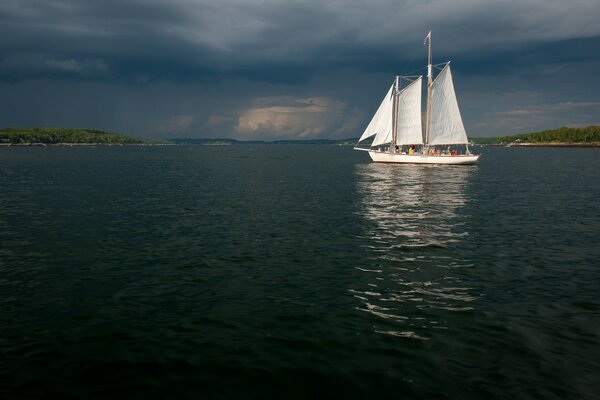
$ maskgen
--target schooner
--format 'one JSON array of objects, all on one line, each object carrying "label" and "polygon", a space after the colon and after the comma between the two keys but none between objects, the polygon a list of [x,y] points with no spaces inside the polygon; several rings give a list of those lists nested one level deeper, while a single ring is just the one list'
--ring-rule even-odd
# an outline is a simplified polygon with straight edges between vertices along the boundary
[{"label": "schooner", "polygon": [[[368,151],[373,162],[432,164],[475,164],[480,156],[472,154],[469,149],[467,137],[456,98],[449,61],[438,65],[432,65],[431,46],[431,30],[426,37],[424,44],[428,44],[427,90],[425,137],[423,141],[421,116],[422,76],[397,76],[388,91],[371,121],[360,138],[359,142],[375,136],[369,148],[354,147],[358,150]],[[433,67],[442,69],[433,79]]]}]

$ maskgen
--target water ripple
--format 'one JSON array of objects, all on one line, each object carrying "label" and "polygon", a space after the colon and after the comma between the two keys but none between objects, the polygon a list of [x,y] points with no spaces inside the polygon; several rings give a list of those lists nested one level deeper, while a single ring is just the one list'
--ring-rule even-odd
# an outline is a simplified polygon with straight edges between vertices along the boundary
[{"label": "water ripple", "polygon": [[428,337],[428,329],[441,329],[444,323],[444,314],[436,311],[464,312],[473,310],[477,296],[470,293],[471,288],[463,285],[460,277],[453,274],[453,269],[468,267],[472,265],[460,252],[461,242],[470,238],[463,218],[456,211],[467,203],[469,178],[477,167],[453,168],[369,164],[357,166],[357,189],[360,199],[360,215],[365,220],[364,247],[372,264],[354,268],[364,273],[364,282],[369,289],[351,288],[350,292],[365,305],[356,309],[386,320],[391,320],[404,329],[410,327],[410,331],[381,329],[375,324],[375,332],[404,338],[423,339]]}]

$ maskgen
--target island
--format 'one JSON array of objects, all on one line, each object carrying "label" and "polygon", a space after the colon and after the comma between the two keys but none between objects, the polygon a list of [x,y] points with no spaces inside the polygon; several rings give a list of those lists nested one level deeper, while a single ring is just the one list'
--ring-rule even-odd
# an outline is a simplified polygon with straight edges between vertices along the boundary
[{"label": "island", "polygon": [[63,144],[74,145],[106,145],[117,144],[121,145],[128,144],[148,144],[153,142],[128,136],[113,132],[109,132],[95,129],[69,128],[0,128],[0,145],[59,145]]},{"label": "island", "polygon": [[600,126],[591,125],[587,127],[577,128],[564,127],[557,129],[506,136],[496,137],[473,137],[471,139],[474,144],[487,145],[519,146],[542,147],[600,147]]}]

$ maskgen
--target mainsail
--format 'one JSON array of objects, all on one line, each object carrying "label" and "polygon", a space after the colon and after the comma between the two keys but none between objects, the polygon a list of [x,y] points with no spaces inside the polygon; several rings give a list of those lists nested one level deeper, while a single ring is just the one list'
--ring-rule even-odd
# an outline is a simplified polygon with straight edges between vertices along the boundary
[{"label": "mainsail", "polygon": [[398,108],[397,133],[396,145],[415,144],[423,144],[422,132],[421,111],[421,96],[422,88],[421,77],[412,82],[399,93],[398,100]]},{"label": "mainsail", "polygon": [[[396,145],[411,144],[419,144],[423,143],[422,134],[421,111],[421,76],[399,92],[397,96],[398,106],[397,133]],[[371,146],[376,146],[392,142],[393,114],[394,84],[388,91],[376,113],[359,140],[361,141],[370,137],[376,135]]]},{"label": "mainsail", "polygon": [[385,141],[379,143],[375,143],[381,135],[382,136],[387,137],[388,133],[391,139],[392,125],[392,115],[393,93],[394,85],[392,85],[383,100],[374,116],[359,140],[359,142],[377,134],[377,135],[372,145],[374,146],[378,144],[385,143]]},{"label": "mainsail", "polygon": [[431,145],[456,144],[467,144],[468,140],[459,109],[454,88],[449,63],[445,68],[441,71],[432,84],[429,143]]}]

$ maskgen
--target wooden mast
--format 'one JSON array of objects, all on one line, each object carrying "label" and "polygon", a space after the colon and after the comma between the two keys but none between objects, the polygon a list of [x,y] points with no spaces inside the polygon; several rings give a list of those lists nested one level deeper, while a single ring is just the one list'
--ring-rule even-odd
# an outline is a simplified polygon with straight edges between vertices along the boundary
[{"label": "wooden mast", "polygon": [[398,107],[399,85],[399,78],[400,77],[396,76],[394,91],[393,110],[393,114],[392,137],[392,142],[390,145],[390,153],[395,155],[396,151],[397,134],[398,116]]},{"label": "wooden mast", "polygon": [[432,82],[432,68],[431,45],[431,31],[429,31],[429,35],[425,38],[428,39],[428,84],[427,93],[426,116],[426,123],[425,132],[426,130],[425,139],[425,147],[424,151],[427,151],[429,140],[430,113],[431,88]]}]

